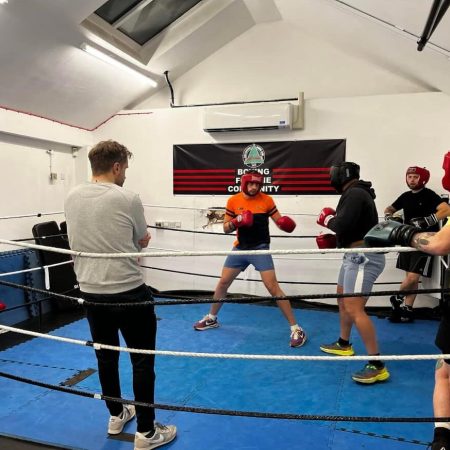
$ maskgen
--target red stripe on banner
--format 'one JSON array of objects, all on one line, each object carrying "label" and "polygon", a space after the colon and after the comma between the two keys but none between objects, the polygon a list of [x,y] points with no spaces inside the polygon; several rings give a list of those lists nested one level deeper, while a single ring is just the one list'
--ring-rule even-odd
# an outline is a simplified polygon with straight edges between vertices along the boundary
[{"label": "red stripe on banner", "polygon": [[224,192],[224,188],[220,187],[191,187],[193,188],[187,187],[174,187],[174,191],[217,191]]},{"label": "red stripe on banner", "polygon": [[276,168],[272,169],[273,174],[274,173],[286,172],[321,172],[325,171],[329,172],[330,168],[331,167],[322,167],[324,168],[316,167],[306,167],[304,168]]},{"label": "red stripe on banner", "polygon": [[331,186],[331,185],[328,181],[328,183],[321,181],[317,181],[312,180],[308,181],[280,181],[282,182],[277,181],[273,181],[273,185],[287,186],[294,185],[316,185]]},{"label": "red stripe on banner", "polygon": [[183,173],[229,173],[234,175],[235,171],[234,169],[177,169],[173,170],[174,174]]},{"label": "red stripe on banner", "polygon": [[234,177],[230,177],[229,175],[176,175],[175,174],[174,179],[178,180],[185,179],[191,180],[192,179],[209,179],[214,176],[214,179],[223,179],[227,180],[231,182],[234,182]]},{"label": "red stripe on banner", "polygon": [[312,191],[310,192],[319,191],[326,191],[335,192],[335,189],[330,187],[331,188],[325,187],[317,187],[313,186],[315,187],[285,187],[283,188],[283,192],[297,191]]},{"label": "red stripe on banner", "polygon": [[291,174],[283,175],[276,174],[273,178],[279,179],[286,178],[296,179],[315,178],[330,179],[330,178],[329,174]]},{"label": "red stripe on banner", "polygon": [[218,182],[210,181],[190,181],[192,182],[186,181],[174,181],[174,185],[196,186],[199,185],[216,185],[229,186],[230,184],[229,182],[225,181],[216,181]]}]

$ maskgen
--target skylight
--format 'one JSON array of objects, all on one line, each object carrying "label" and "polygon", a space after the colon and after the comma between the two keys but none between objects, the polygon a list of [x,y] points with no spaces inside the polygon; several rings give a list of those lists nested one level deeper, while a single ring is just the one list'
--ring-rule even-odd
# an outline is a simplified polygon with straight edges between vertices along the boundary
[{"label": "skylight", "polygon": [[142,46],[201,1],[202,0],[109,0],[94,12],[95,14],[138,44]]}]

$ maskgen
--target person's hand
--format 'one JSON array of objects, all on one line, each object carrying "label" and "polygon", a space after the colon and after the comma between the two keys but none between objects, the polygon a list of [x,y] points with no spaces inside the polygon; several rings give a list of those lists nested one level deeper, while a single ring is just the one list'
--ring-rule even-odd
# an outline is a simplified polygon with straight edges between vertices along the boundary
[{"label": "person's hand", "polygon": [[410,220],[410,224],[423,230],[425,230],[434,225],[438,223],[437,215],[433,214],[429,215],[431,216],[424,217],[420,217],[414,218]]},{"label": "person's hand", "polygon": [[336,248],[337,245],[336,236],[335,234],[328,233],[322,234],[324,233],[320,233],[316,238],[316,242],[319,249],[331,249]]},{"label": "person's hand", "polygon": [[403,224],[403,218],[401,216],[397,216],[390,214],[388,214],[384,216],[385,221],[395,221],[399,223]]},{"label": "person's hand", "polygon": [[253,214],[252,212],[248,210],[244,210],[241,214],[238,215],[230,221],[231,223],[234,227],[234,229],[241,227],[251,227],[253,224]]},{"label": "person's hand", "polygon": [[292,233],[296,227],[296,224],[294,220],[287,216],[282,216],[276,221],[276,225],[283,231],[287,232],[288,233]]},{"label": "person's hand", "polygon": [[324,207],[321,211],[317,219],[316,223],[322,226],[326,227],[328,226],[328,222],[335,217],[336,213],[336,212],[333,208],[329,207]]},{"label": "person's hand", "polygon": [[147,232],[145,236],[137,242],[141,248],[146,248],[148,245],[151,238],[151,236],[149,232]]},{"label": "person's hand", "polygon": [[378,224],[368,231],[364,238],[365,245],[369,247],[387,247],[397,245],[406,246],[410,246],[413,236],[417,233],[421,231],[420,229],[410,225],[403,225],[395,221],[386,221]]}]

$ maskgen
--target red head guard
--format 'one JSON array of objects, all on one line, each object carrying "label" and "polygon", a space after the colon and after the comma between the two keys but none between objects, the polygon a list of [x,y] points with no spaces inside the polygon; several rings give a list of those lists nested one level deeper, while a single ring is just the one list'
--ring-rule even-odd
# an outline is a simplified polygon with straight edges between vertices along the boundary
[{"label": "red head guard", "polygon": [[430,172],[425,168],[420,167],[416,166],[412,166],[407,169],[406,174],[406,179],[408,174],[414,174],[419,175],[418,188],[419,189],[423,188],[430,178]]},{"label": "red head guard", "polygon": [[447,152],[444,156],[442,168],[443,168],[445,172],[444,176],[442,180],[442,185],[445,190],[450,191],[450,152]]},{"label": "red head guard", "polygon": [[257,172],[251,172],[244,174],[241,178],[241,189],[245,194],[250,195],[248,191],[248,183],[259,183],[259,188],[258,192],[260,191],[263,184],[263,175]]}]

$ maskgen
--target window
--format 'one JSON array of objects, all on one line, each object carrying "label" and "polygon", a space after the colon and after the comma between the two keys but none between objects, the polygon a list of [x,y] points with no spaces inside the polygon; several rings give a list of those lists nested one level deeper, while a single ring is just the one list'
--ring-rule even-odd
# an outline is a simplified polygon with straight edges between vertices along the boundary
[{"label": "window", "polygon": [[94,12],[95,14],[107,22],[113,27],[121,32],[138,44],[142,46],[201,1],[202,0],[109,0]]}]

